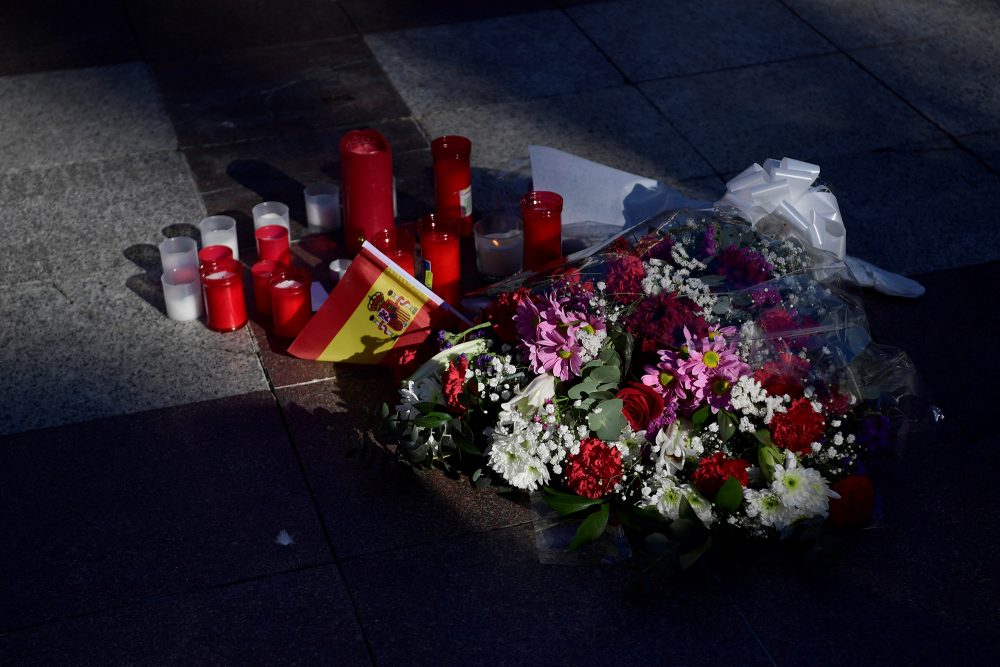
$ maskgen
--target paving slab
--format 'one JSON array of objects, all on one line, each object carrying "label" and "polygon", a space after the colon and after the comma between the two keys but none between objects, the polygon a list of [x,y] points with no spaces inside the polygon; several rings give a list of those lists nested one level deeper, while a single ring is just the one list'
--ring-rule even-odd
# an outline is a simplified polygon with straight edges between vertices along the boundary
[{"label": "paving slab", "polygon": [[333,566],[309,569],[185,595],[166,595],[146,602],[100,614],[45,625],[0,636],[0,651],[16,664],[71,664],[90,663],[141,664],[244,663],[264,662],[331,664],[350,666],[371,665],[344,583]]},{"label": "paving slab", "polygon": [[533,144],[551,146],[613,167],[675,183],[682,179],[713,174],[712,168],[651,104],[633,86],[618,86],[602,89],[529,100],[464,107],[426,114],[419,121],[429,135],[459,134],[472,139],[472,163],[475,168],[490,170],[500,174],[519,161],[528,161],[528,145]]},{"label": "paving slab", "polygon": [[451,0],[423,0],[418,3],[407,0],[340,0],[340,4],[360,31],[366,33],[405,29],[486,19],[495,17],[534,11],[554,9],[556,5],[550,0],[483,0],[473,3],[456,3]]},{"label": "paving slab", "polygon": [[439,470],[414,472],[370,438],[369,431],[372,424],[365,411],[375,411],[383,400],[395,405],[396,391],[384,368],[340,364],[335,379],[279,389],[275,391],[338,556],[344,558],[439,540],[445,537],[473,533],[530,521],[526,498],[506,499],[489,490],[476,492],[466,478],[451,479]]},{"label": "paving slab", "polygon": [[395,87],[416,116],[467,106],[548,96],[622,84],[621,76],[563,12],[536,12],[500,18],[402,31],[366,35],[365,39]]},{"label": "paving slab", "polygon": [[946,131],[956,135],[1000,129],[1000,71],[994,66],[1000,56],[1000,29],[995,28],[1000,21],[1000,6],[986,25],[913,43],[854,50],[850,54],[896,93]]},{"label": "paving slab", "polygon": [[958,140],[962,145],[970,149],[975,156],[990,166],[995,172],[1000,173],[1000,131],[996,131],[959,137]]},{"label": "paving slab", "polygon": [[[0,614],[0,628],[11,629],[258,576],[330,562],[331,555],[271,394],[262,391],[224,399],[0,438],[0,476],[6,499],[0,507],[0,525],[4,526],[8,548],[0,558],[5,575],[0,582],[5,603]],[[275,541],[283,529],[295,544],[281,545]]]},{"label": "paving slab", "polygon": [[537,560],[531,525],[347,560],[342,566],[380,665],[433,665],[445,663],[514,665],[701,664],[772,665],[724,591],[702,567],[675,581],[654,583],[615,567],[541,565]]},{"label": "paving slab", "polygon": [[802,152],[799,157],[820,164],[822,170],[819,180],[835,192],[848,232],[847,252],[893,271],[909,274],[925,273],[1000,259],[1000,246],[996,243],[995,212],[1000,206],[1000,179],[967,153],[944,144],[931,143],[815,159]]},{"label": "paving slab", "polygon": [[172,120],[182,147],[230,142],[283,134],[299,134],[309,130],[332,127],[367,126],[382,120],[407,117],[409,111],[362,40],[356,37],[345,38],[233,51],[180,62],[158,63],[155,70],[167,110]]},{"label": "paving slab", "polygon": [[322,0],[284,0],[280,3],[258,2],[248,3],[237,0],[218,0],[208,3],[197,0],[178,0],[166,3],[147,0],[126,0],[131,20],[144,56],[150,60],[189,60],[191,55],[329,39],[354,34],[355,30],[339,3]]},{"label": "paving slab", "polygon": [[196,193],[182,156],[172,151],[119,157],[98,162],[84,162],[22,171],[0,175],[0,190],[3,194],[6,217],[6,229],[13,238],[13,251],[0,267],[0,285],[55,277],[65,281],[77,276],[134,269],[136,265],[128,258],[138,247],[149,246],[155,248],[164,238],[162,230],[178,225],[194,227],[204,215],[204,209]]},{"label": "paving slab", "polygon": [[942,136],[935,128],[843,55],[829,55],[645,83],[640,86],[683,136],[696,146],[714,167],[722,172],[739,171],[750,164],[772,157],[790,156],[815,162],[826,156],[894,146],[903,143],[931,140]]},{"label": "paving slab", "polygon": [[838,46],[847,49],[868,46],[898,43],[924,39],[952,31],[961,32],[998,18],[996,5],[988,0],[908,0],[904,2],[872,2],[868,0],[783,0],[796,14]]},{"label": "paving slab", "polygon": [[139,62],[111,66],[0,77],[0,152],[4,157],[0,174],[33,168],[175,149],[176,141],[169,120],[164,111],[155,82],[147,65]]},{"label": "paving slab", "polygon": [[[611,2],[591,3],[570,8],[567,12],[624,73],[631,82],[716,70],[832,52],[836,49],[779,2],[746,3],[738,0],[704,3],[694,0],[682,0],[665,3],[654,0],[626,0]],[[766,34],[781,35],[781,39],[761,39]]]},{"label": "paving slab", "polygon": [[96,0],[86,3],[65,3],[60,0],[41,0],[29,3],[7,3],[0,26],[0,76],[40,71],[105,65],[139,59],[139,51],[132,35],[124,6],[116,0]]},{"label": "paving slab", "polygon": [[201,321],[175,322],[165,316],[159,279],[136,268],[110,271],[72,279],[27,283],[5,287],[0,298],[0,374],[9,380],[0,386],[0,399],[6,407],[0,414],[0,433],[10,433],[235,395],[267,387],[253,344],[246,329],[224,335],[208,330]]}]

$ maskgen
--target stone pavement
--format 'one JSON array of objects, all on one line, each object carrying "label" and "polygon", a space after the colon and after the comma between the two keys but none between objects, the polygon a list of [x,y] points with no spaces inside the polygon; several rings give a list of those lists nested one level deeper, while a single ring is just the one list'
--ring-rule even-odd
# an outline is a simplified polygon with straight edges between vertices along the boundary
[{"label": "stone pavement", "polygon": [[[998,521],[993,503],[1000,439],[992,423],[1000,318],[994,305],[1000,281],[1000,6],[992,0],[741,0],[504,1],[288,0],[284,2],[100,0],[84,3],[38,0],[0,9],[0,199],[6,232],[0,263],[0,601],[0,658],[5,663],[315,663],[341,665],[540,664],[949,664],[986,662],[996,625]],[[904,459],[879,474],[881,518],[822,567],[810,566],[792,549],[715,553],[679,580],[649,584],[623,570],[539,565],[527,508],[437,474],[413,475],[369,451],[348,458],[364,426],[362,411],[392,390],[388,379],[372,369],[295,361],[260,323],[226,336],[165,318],[156,246],[165,235],[189,234],[203,215],[226,212],[238,218],[246,263],[253,261],[250,206],[265,198],[291,204],[296,256],[318,267],[336,250],[329,240],[305,235],[302,184],[338,178],[337,141],[348,128],[381,129],[392,143],[401,219],[414,219],[434,203],[429,139],[447,132],[471,137],[477,193],[525,162],[529,142],[549,145],[670,183],[693,196],[718,198],[726,178],[753,162],[786,155],[819,163],[846,216],[851,253],[923,281],[929,292],[916,302],[866,294],[875,339],[909,350],[948,417],[934,439],[914,443]]]}]

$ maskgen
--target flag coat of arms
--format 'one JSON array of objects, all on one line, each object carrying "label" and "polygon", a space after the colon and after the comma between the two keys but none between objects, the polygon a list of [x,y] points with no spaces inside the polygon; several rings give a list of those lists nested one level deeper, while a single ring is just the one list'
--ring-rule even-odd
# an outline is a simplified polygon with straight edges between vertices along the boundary
[{"label": "flag coat of arms", "polygon": [[407,273],[371,244],[365,241],[358,254],[321,308],[315,314],[288,349],[289,353],[299,358],[324,361],[376,364],[390,351],[418,347],[445,316],[451,314],[463,319],[438,296]]}]

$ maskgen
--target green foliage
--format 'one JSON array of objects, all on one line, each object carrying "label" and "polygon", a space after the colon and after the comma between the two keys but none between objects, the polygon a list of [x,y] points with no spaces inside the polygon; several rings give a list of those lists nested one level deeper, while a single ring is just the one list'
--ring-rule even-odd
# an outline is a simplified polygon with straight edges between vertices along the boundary
[{"label": "green foliage", "polygon": [[575,550],[598,539],[604,532],[607,526],[610,512],[608,504],[601,504],[595,512],[587,517],[581,524],[577,530],[569,546],[569,550]]},{"label": "green foliage", "polygon": [[734,415],[725,410],[720,410],[717,415],[717,422],[719,426],[719,437],[724,442],[728,441],[736,433],[738,425]]},{"label": "green foliage", "polygon": [[592,499],[579,496],[575,494],[558,491],[548,487],[544,487],[544,500],[550,507],[563,516],[575,513],[586,509],[592,506],[603,503],[603,499]]},{"label": "green foliage", "polygon": [[763,446],[758,449],[758,461],[763,474],[769,483],[773,481],[775,465],[779,465],[784,463],[784,456],[778,448],[772,445]]},{"label": "green foliage", "polygon": [[714,501],[716,506],[723,511],[732,512],[736,510],[743,501],[742,486],[736,478],[731,476],[718,491]]},{"label": "green foliage", "polygon": [[617,398],[613,398],[602,401],[595,410],[589,413],[587,419],[589,428],[602,440],[609,442],[618,439],[626,424],[626,420],[623,414],[623,401]]}]

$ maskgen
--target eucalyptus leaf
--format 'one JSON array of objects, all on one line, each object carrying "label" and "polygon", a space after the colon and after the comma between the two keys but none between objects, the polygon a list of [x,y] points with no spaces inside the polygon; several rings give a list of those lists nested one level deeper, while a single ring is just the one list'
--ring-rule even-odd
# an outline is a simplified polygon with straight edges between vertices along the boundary
[{"label": "eucalyptus leaf", "polygon": [[589,413],[587,419],[589,428],[602,440],[609,442],[618,439],[626,423],[623,413],[623,403],[621,399],[614,398],[602,401],[595,410]]},{"label": "eucalyptus leaf", "polygon": [[732,301],[729,297],[720,297],[712,307],[712,311],[714,314],[721,315],[725,314],[732,310],[733,306]]},{"label": "eucalyptus leaf", "polygon": [[602,504],[595,513],[588,516],[581,524],[577,530],[570,544],[569,549],[574,550],[594,541],[600,537],[604,532],[607,526],[609,517],[609,506],[606,504]]},{"label": "eucalyptus leaf", "polygon": [[603,384],[604,383],[615,385],[620,381],[621,375],[621,371],[617,366],[609,365],[605,365],[595,369],[590,373],[589,378]]},{"label": "eucalyptus leaf", "polygon": [[717,493],[715,500],[715,505],[722,510],[729,512],[733,512],[740,506],[743,497],[742,490],[742,486],[737,478],[731,476],[722,486]]}]

